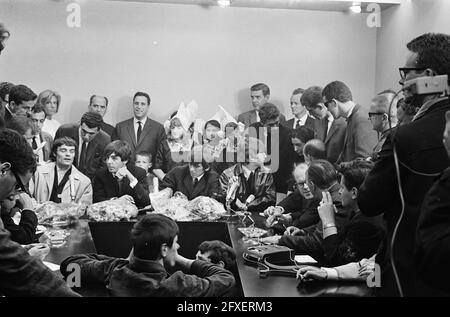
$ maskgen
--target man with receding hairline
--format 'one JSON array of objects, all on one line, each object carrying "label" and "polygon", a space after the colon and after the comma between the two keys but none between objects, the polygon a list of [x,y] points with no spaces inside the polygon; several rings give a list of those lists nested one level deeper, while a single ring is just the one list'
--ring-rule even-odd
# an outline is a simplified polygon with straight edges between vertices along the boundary
[{"label": "man with receding hairline", "polygon": [[[108,98],[104,96],[96,95],[92,95],[90,98],[89,106],[88,107],[89,111],[98,113],[102,116],[103,120],[107,111],[108,105]],[[102,126],[101,124],[101,129],[105,132],[111,137],[113,133],[114,129],[115,128],[111,125],[103,121]]]}]

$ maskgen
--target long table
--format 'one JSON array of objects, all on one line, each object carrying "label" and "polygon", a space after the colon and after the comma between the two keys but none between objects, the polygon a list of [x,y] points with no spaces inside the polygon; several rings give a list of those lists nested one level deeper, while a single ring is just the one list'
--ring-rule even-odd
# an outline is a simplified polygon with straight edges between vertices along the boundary
[{"label": "long table", "polygon": [[[229,236],[232,246],[236,253],[238,271],[243,293],[245,297],[286,297],[331,296],[371,296],[371,290],[363,283],[351,282],[353,283],[347,283],[327,281],[323,282],[311,282],[299,285],[298,281],[292,277],[271,275],[265,278],[260,277],[258,268],[244,263],[243,254],[249,245],[243,239],[243,234],[237,229],[244,225],[238,221],[223,223],[223,228]],[[82,253],[95,253],[96,251],[87,220],[79,220],[68,230],[70,234],[65,245],[57,248],[52,248],[45,260],[59,265],[66,258],[71,255]],[[86,296],[108,296],[106,289],[90,288],[74,289]],[[223,237],[223,232],[218,232],[218,237]],[[207,222],[201,224],[207,226]],[[183,240],[179,242],[183,245]]]}]

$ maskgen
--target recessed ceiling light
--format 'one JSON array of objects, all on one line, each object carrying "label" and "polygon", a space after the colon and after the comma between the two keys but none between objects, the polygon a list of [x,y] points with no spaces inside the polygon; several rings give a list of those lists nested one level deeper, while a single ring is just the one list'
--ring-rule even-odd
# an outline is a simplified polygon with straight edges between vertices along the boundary
[{"label": "recessed ceiling light", "polygon": [[361,13],[361,6],[359,5],[354,5],[350,7],[350,11],[354,13]]},{"label": "recessed ceiling light", "polygon": [[230,6],[231,2],[231,0],[218,0],[217,2],[220,7],[226,7]]}]

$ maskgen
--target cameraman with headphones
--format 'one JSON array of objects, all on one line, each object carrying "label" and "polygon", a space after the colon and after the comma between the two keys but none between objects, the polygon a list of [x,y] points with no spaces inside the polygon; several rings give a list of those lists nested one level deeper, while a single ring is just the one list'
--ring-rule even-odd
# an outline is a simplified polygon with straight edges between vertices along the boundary
[{"label": "cameraman with headphones", "polygon": [[426,33],[407,43],[409,53],[405,66],[400,69],[402,88],[406,103],[420,108],[410,123],[397,127],[387,139],[379,153],[379,158],[360,189],[358,204],[362,213],[368,216],[374,216],[384,213],[384,218],[387,222],[388,238],[383,247],[378,253],[376,261],[381,267],[381,294],[385,296],[415,296],[422,295],[414,259],[414,248],[416,237],[416,229],[421,210],[421,205],[427,192],[441,172],[450,165],[450,161],[442,142],[442,135],[445,125],[445,114],[450,108],[449,98],[441,93],[427,94],[418,94],[403,85],[412,79],[426,79],[433,76],[444,75],[450,76],[450,35],[434,33]]}]

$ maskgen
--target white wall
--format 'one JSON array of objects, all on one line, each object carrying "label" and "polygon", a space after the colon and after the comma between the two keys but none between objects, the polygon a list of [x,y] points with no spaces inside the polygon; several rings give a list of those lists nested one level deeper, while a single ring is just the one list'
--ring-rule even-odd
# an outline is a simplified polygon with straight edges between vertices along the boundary
[{"label": "white wall", "polygon": [[424,33],[433,32],[450,34],[450,0],[404,0],[401,6],[392,7],[382,12],[381,19],[381,23],[382,27],[378,29],[377,36],[377,48],[376,91],[381,91],[388,88],[400,89],[398,68],[404,66],[408,52],[406,45],[409,41]]},{"label": "white wall", "polygon": [[164,121],[181,101],[196,99],[200,106],[200,117],[207,119],[215,113],[217,104],[223,105],[234,115],[249,109],[249,86],[257,82],[265,82],[271,87],[273,101],[290,117],[289,98],[293,88],[324,84],[340,78],[350,86],[357,101],[367,105],[373,95],[375,86],[376,30],[366,26],[366,15],[351,15],[337,12],[209,7],[106,1],[81,1],[81,29],[66,27],[66,7],[69,2],[49,0],[36,1],[2,0],[0,4],[0,20],[8,26],[12,35],[0,60],[0,80],[29,85],[36,93],[49,88],[58,91],[62,96],[62,106],[57,118],[62,122],[76,121],[86,109],[89,96],[94,93],[107,95],[111,101],[106,120],[112,123],[131,117],[131,97],[137,89],[149,92],[152,98],[151,117]]}]

